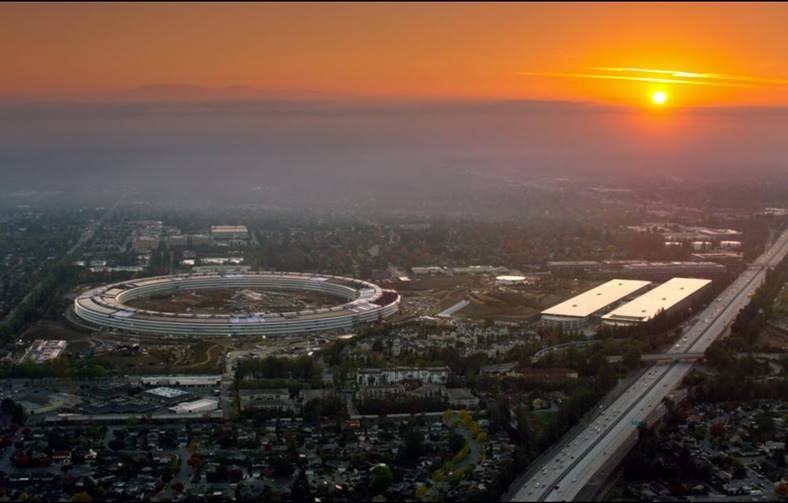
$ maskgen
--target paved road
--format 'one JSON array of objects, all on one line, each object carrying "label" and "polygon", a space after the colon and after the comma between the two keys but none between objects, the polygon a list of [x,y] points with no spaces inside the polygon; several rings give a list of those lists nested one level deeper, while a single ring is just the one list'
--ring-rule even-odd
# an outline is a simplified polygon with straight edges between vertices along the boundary
[{"label": "paved road", "polygon": [[469,301],[463,299],[448,308],[437,314],[434,316],[441,318],[449,318],[453,316],[457,312],[469,305]]},{"label": "paved road", "polygon": [[[482,447],[476,439],[474,435],[468,430],[456,414],[452,418],[453,424],[456,428],[457,432],[461,434],[465,439],[469,448],[468,455],[454,467],[453,471],[464,469],[472,464],[477,465],[480,460],[482,452]],[[449,473],[446,473],[444,479],[440,482],[431,486],[427,494],[428,496],[438,497],[450,487],[450,480]]]},{"label": "paved road", "polygon": [[[679,362],[653,366],[638,379],[616,400],[601,411],[596,419],[576,434],[574,438],[565,440],[565,447],[546,460],[537,473],[511,489],[512,501],[570,501],[576,499],[581,491],[599,472],[610,468],[627,448],[633,446],[637,433],[637,424],[646,420],[660,405],[667,394],[677,387],[692,366],[692,362]],[[726,332],[740,310],[745,306],[756,289],[763,283],[767,269],[777,264],[788,251],[788,230],[775,241],[768,251],[761,256],[701,313],[679,342],[670,349],[670,353],[689,353],[702,352],[718,337]]]},{"label": "paved road", "polygon": [[589,340],[582,340],[580,341],[573,341],[559,344],[544,348],[536,352],[531,358],[531,362],[535,363],[539,362],[542,358],[554,352],[562,351],[571,347],[580,347],[593,344],[597,341]]}]

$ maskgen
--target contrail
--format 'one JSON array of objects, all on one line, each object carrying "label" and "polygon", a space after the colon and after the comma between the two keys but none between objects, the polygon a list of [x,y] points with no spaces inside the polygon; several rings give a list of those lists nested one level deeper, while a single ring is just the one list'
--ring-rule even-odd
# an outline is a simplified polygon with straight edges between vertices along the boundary
[{"label": "contrail", "polygon": [[788,84],[788,80],[773,79],[749,76],[730,75],[714,73],[699,73],[676,70],[652,69],[629,67],[598,67],[592,69],[595,70],[621,72],[648,73],[669,75],[673,77],[726,80],[763,83]]},{"label": "contrail", "polygon": [[572,78],[598,79],[617,80],[638,81],[660,83],[696,85],[703,86],[728,87],[751,88],[762,87],[751,84],[707,81],[697,80],[690,80],[674,78],[642,77],[619,75],[595,74],[572,73],[552,72],[518,72],[518,75],[533,76],[561,77]]}]

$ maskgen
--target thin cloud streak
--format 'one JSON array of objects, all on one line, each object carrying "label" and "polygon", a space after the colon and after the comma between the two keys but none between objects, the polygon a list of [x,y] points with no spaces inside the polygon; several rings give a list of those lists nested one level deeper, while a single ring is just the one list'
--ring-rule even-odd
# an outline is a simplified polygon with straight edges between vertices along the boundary
[{"label": "thin cloud streak", "polygon": [[731,75],[712,73],[698,73],[675,70],[653,69],[630,67],[598,67],[593,70],[621,72],[646,73],[672,75],[672,77],[685,78],[713,79],[722,80],[780,84],[788,84],[788,80],[772,79],[758,77]]},{"label": "thin cloud streak", "polygon": [[531,76],[596,79],[620,80],[650,82],[657,83],[680,84],[721,87],[728,87],[749,88],[764,87],[750,84],[703,81],[671,78],[645,77],[640,77],[620,75],[594,74],[554,72],[518,72],[518,75]]}]

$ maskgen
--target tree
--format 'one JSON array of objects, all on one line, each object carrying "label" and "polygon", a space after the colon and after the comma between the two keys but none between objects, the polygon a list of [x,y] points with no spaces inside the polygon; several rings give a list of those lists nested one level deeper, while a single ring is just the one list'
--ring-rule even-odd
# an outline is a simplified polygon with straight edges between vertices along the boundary
[{"label": "tree", "polygon": [[312,497],[310,488],[304,470],[300,470],[299,474],[291,487],[291,495],[292,501],[298,502],[311,501],[315,501]]},{"label": "tree", "polygon": [[625,369],[630,370],[636,368],[640,363],[641,353],[638,347],[634,345],[628,345],[624,350],[622,356],[622,363]]},{"label": "tree", "polygon": [[519,445],[522,450],[530,455],[535,447],[535,434],[531,425],[531,416],[527,409],[521,406],[516,410],[517,428],[517,432],[519,439]]},{"label": "tree", "polygon": [[773,437],[775,430],[775,426],[774,421],[770,415],[765,412],[761,412],[755,419],[756,424],[758,428],[757,436],[762,440],[767,440]]},{"label": "tree", "polygon": [[4,398],[0,404],[0,412],[5,416],[10,416],[12,423],[20,426],[25,424],[27,418],[27,414],[25,411],[23,406],[10,398]]},{"label": "tree", "polygon": [[710,434],[716,437],[722,437],[725,433],[726,429],[725,422],[721,420],[719,420],[712,423],[709,429]]},{"label": "tree", "polygon": [[420,456],[422,451],[424,438],[422,433],[416,429],[410,429],[405,436],[404,443],[406,458],[411,460],[416,459]]},{"label": "tree", "polygon": [[448,448],[449,452],[453,455],[461,450],[466,444],[466,440],[461,434],[454,430],[452,430],[448,437]]},{"label": "tree", "polygon": [[389,467],[385,464],[381,463],[374,466],[370,471],[370,490],[374,493],[378,494],[384,492],[389,486],[393,480],[393,475]]},{"label": "tree", "polygon": [[93,501],[92,497],[87,492],[83,491],[75,493],[74,493],[71,499],[72,502],[87,503],[89,503]]}]

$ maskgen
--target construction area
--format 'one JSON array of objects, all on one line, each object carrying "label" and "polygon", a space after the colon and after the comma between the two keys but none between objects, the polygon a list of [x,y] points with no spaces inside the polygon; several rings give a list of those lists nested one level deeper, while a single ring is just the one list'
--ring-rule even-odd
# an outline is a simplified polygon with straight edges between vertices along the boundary
[{"label": "construction area", "polygon": [[339,304],[343,300],[333,296],[318,292],[268,289],[217,289],[213,290],[185,291],[146,297],[141,297],[130,300],[127,305],[140,309],[163,312],[176,312],[210,314],[232,312],[287,312],[321,308]]}]

